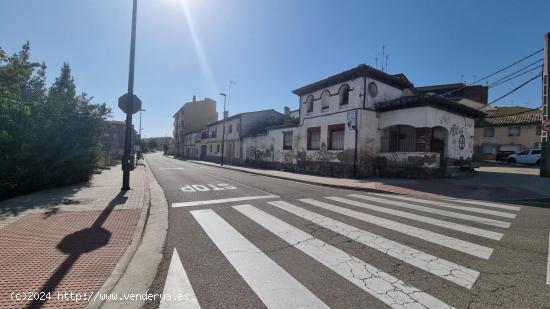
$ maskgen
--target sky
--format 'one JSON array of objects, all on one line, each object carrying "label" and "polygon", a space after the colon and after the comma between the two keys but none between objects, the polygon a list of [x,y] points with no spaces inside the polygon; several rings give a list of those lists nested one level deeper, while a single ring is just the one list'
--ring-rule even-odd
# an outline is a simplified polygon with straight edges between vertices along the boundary
[{"label": "sky", "polygon": [[[205,97],[216,99],[220,118],[223,110],[223,101],[219,93],[228,91],[229,81],[233,81],[229,106],[230,116],[242,112],[272,108],[282,112],[284,106],[298,108],[298,99],[291,90],[341,72],[363,63],[373,66],[380,65],[383,45],[389,58],[386,71],[390,73],[404,73],[416,86],[475,81],[544,47],[544,32],[550,32],[550,0],[526,1],[469,0],[459,1],[420,0],[414,1],[314,0],[138,0],[135,82],[135,92],[143,102],[143,137],[173,136],[173,114],[195,94],[199,100]],[[16,52],[27,41],[31,42],[31,60],[47,63],[47,83],[53,83],[64,61],[70,63],[78,90],[93,96],[96,102],[105,103],[113,109],[113,119],[124,120],[124,114],[117,108],[117,98],[127,92],[132,0],[0,0],[0,47],[10,54]],[[535,108],[541,106],[541,83],[540,78],[499,102],[498,106],[517,105]],[[490,100],[497,98],[535,75],[537,70],[489,90]],[[539,54],[525,61],[525,65],[543,57]],[[140,119],[136,114],[133,121],[137,128]]]}]

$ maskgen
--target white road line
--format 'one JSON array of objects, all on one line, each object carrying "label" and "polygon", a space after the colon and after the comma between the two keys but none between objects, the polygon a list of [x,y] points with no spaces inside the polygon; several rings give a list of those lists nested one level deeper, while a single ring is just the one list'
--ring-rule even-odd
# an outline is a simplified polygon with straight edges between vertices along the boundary
[{"label": "white road line", "polygon": [[415,214],[369,204],[339,197],[326,197],[327,199],[359,207],[393,215],[416,221],[422,222],[441,227],[487,238],[496,240],[500,240],[504,235],[501,233],[495,232],[465,225]]},{"label": "white road line", "polygon": [[482,224],[494,226],[502,228],[509,228],[512,223],[508,222],[470,215],[454,212],[422,206],[401,202],[380,198],[358,194],[350,194],[348,196],[365,200],[382,203],[389,205],[430,213],[469,221]]},{"label": "white road line", "polygon": [[453,308],[434,297],[415,288],[410,285],[351,255],[320,240],[305,232],[290,225],[275,217],[249,205],[232,206],[238,211],[293,246],[370,294],[393,308]]},{"label": "white road line", "polygon": [[182,170],[186,168],[178,167],[170,167],[168,168],[159,168],[159,170]]},{"label": "white road line", "polygon": [[[170,295],[171,298],[161,302],[158,309],[171,309],[180,308],[191,309],[200,308],[200,306],[188,278],[177,252],[176,248],[174,248],[163,291],[163,295]],[[178,295],[184,296],[179,299]]]},{"label": "white road line", "polygon": [[549,232],[549,236],[548,253],[547,267],[546,284],[549,285],[550,285],[550,234]]},{"label": "white road line", "polygon": [[330,308],[282,268],[236,230],[228,223],[211,209],[190,211],[206,233],[235,269],[268,308]]},{"label": "white road line", "polygon": [[375,216],[357,211],[312,199],[300,199],[302,202],[338,213],[388,229],[392,230],[414,237],[442,246],[481,258],[485,259],[489,259],[494,249],[480,245],[438,233],[412,226],[395,221]]},{"label": "white road line", "polygon": [[456,209],[472,212],[485,214],[502,217],[513,219],[516,218],[516,214],[499,211],[491,210],[482,208],[478,208],[466,206],[460,206],[439,201],[425,199],[415,198],[407,196],[399,195],[393,195],[374,193],[370,193],[370,194],[383,197],[398,199],[408,201],[421,203],[438,206]]},{"label": "white road line", "polygon": [[220,199],[208,200],[195,201],[187,202],[172,203],[172,207],[187,207],[203,205],[218,204],[223,203],[243,201],[249,200],[266,199],[279,198],[279,196],[275,195],[265,195],[263,196],[252,196],[240,197]]},{"label": "white road line", "polygon": [[388,255],[439,277],[450,281],[467,289],[471,289],[479,276],[479,272],[432,255],[391,240],[378,235],[352,226],[347,224],[304,209],[283,201],[275,201],[268,203],[281,209],[291,213],[304,219],[326,228]]},{"label": "white road line", "polygon": [[490,202],[474,200],[465,199],[451,198],[445,198],[446,200],[460,202],[468,204],[478,205],[481,206],[485,206],[503,209],[515,211],[520,211],[521,207],[507,205],[499,203]]}]

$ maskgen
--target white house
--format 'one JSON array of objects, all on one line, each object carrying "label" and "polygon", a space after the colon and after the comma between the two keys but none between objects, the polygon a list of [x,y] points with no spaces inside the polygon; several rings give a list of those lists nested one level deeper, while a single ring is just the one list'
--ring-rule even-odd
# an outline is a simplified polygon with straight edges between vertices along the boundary
[{"label": "white house", "polygon": [[453,167],[464,163],[471,159],[473,154],[474,118],[484,115],[481,111],[432,93],[419,93],[403,74],[391,75],[363,64],[344,72],[304,86],[293,91],[299,98],[299,122],[272,128],[264,134],[246,137],[242,142],[244,151],[240,162],[301,172],[337,176],[403,175],[412,170],[416,171],[420,168],[433,174],[447,172]]}]

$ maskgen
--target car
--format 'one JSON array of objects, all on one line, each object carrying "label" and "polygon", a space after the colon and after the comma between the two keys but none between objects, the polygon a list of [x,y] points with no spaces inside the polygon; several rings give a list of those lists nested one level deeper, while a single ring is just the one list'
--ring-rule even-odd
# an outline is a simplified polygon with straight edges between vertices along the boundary
[{"label": "car", "polygon": [[496,155],[496,161],[506,161],[507,158],[511,155],[517,153],[514,151],[498,151]]},{"label": "car", "polygon": [[533,164],[540,164],[541,158],[541,150],[539,149],[528,149],[518,153],[516,153],[508,156],[506,160],[509,163]]}]

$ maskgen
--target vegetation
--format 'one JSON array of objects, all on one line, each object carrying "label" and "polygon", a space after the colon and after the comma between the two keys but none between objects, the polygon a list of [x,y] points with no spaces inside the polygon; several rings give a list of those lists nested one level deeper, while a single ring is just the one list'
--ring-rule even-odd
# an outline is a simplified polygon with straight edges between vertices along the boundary
[{"label": "vegetation", "polygon": [[60,74],[48,90],[45,77],[46,65],[30,61],[30,46],[28,41],[18,53],[9,56],[0,47],[0,199],[50,187],[77,183],[89,180],[99,160],[101,147],[99,141],[102,126],[110,111],[104,104],[94,104],[86,93],[76,94],[76,87],[68,63],[62,66]]}]

